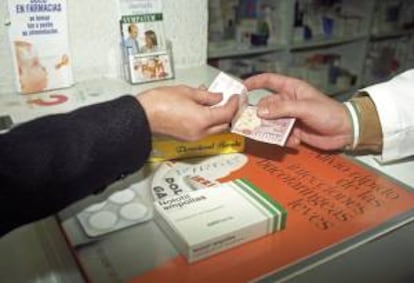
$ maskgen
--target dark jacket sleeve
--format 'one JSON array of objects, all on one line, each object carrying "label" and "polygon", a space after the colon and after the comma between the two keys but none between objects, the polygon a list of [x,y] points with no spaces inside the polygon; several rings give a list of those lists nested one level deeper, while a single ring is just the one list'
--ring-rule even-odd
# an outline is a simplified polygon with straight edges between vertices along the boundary
[{"label": "dark jacket sleeve", "polygon": [[82,108],[66,114],[55,115],[37,119],[19,126],[4,134],[0,135],[0,184],[1,188],[0,199],[0,237],[4,234],[16,227],[53,214],[75,201],[101,190],[124,175],[137,171],[143,165],[149,154],[151,145],[151,137],[148,123],[144,110],[134,96],[125,96],[115,100]]}]

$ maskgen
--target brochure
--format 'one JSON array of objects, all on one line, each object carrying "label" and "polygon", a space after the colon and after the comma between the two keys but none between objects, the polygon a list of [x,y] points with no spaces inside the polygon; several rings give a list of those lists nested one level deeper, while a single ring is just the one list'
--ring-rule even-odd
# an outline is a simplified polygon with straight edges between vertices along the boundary
[{"label": "brochure", "polygon": [[169,55],[165,52],[156,52],[158,53],[144,54],[140,54],[129,56],[128,61],[129,73],[130,83],[139,83],[157,80],[165,79],[169,79],[173,78],[173,72],[171,59]]},{"label": "brochure", "polygon": [[73,85],[73,79],[71,65],[72,61],[69,48],[67,14],[67,7],[66,0],[45,0],[41,1],[19,0],[8,0],[8,4],[10,17],[9,36],[13,58],[16,80],[17,90],[23,94],[67,87]]},{"label": "brochure", "polygon": [[157,80],[174,78],[172,59],[165,35],[161,1],[147,1],[121,1],[121,13],[128,13],[132,12],[135,14],[121,14],[120,27],[122,37],[121,42],[125,73],[125,76],[130,83],[140,83]]}]

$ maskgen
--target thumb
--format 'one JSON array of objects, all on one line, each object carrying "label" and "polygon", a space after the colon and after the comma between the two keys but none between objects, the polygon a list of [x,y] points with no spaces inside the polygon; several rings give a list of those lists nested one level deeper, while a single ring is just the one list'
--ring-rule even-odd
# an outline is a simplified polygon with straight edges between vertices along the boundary
[{"label": "thumb", "polygon": [[222,100],[223,97],[221,93],[214,93],[199,89],[198,89],[193,97],[194,101],[200,104],[210,106],[214,105],[218,103]]},{"label": "thumb", "polygon": [[238,95],[233,95],[228,101],[225,105],[217,107],[211,107],[210,109],[211,117],[211,121],[213,124],[224,123],[229,123],[235,115],[238,109],[239,103],[239,99]]}]

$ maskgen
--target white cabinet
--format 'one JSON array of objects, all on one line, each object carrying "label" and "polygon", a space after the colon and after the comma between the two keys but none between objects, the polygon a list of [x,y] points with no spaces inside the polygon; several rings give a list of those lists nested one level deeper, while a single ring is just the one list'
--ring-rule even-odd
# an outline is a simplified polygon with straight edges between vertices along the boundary
[{"label": "white cabinet", "polygon": [[345,99],[358,89],[368,84],[387,79],[391,76],[406,69],[414,67],[414,31],[414,2],[407,0],[371,0],[365,1],[353,0],[245,0],[209,0],[209,39],[208,58],[210,64],[242,78],[261,72],[278,72],[305,79],[323,90],[329,95],[341,100]]}]

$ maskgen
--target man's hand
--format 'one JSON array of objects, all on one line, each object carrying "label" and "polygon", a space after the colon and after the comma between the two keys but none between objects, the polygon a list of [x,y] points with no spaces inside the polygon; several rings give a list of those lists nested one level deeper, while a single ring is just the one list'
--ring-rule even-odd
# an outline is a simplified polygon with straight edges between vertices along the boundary
[{"label": "man's hand", "polygon": [[247,79],[244,83],[249,90],[264,88],[276,92],[274,95],[270,95],[261,99],[258,104],[258,116],[264,119],[275,119],[285,117],[290,117],[298,119],[297,120],[292,133],[287,142],[287,146],[292,147],[296,147],[301,143],[305,143],[320,149],[329,150],[341,149],[352,143],[352,123],[344,105],[330,98],[309,84],[301,80],[276,74],[261,74]]}]

